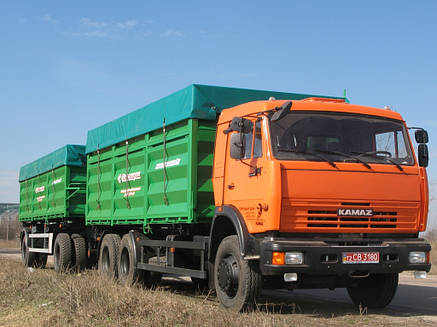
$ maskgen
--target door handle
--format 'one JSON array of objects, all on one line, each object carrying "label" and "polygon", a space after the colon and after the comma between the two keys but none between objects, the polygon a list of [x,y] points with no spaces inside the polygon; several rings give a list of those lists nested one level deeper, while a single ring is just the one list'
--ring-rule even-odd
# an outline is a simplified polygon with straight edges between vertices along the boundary
[{"label": "door handle", "polygon": [[231,190],[235,188],[235,184],[233,183],[229,184],[227,186],[229,190]]}]

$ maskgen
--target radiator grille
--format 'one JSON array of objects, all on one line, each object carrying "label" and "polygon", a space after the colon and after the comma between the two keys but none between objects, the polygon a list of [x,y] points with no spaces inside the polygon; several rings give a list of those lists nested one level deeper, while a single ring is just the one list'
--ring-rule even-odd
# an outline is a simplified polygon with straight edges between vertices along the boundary
[{"label": "radiator grille", "polygon": [[[283,199],[283,203],[281,219],[281,230],[286,231],[323,232],[329,231],[336,232],[352,232],[356,230],[359,232],[364,232],[364,230],[378,232],[389,232],[389,230],[404,231],[416,229],[417,219],[419,211],[419,202],[405,202],[379,201],[362,203],[353,201],[309,201],[286,201],[289,199]],[[373,210],[373,216],[340,216],[337,214],[339,209],[358,209]]]},{"label": "radiator grille", "polygon": [[[394,217],[397,216],[397,212],[393,211],[382,211],[374,212],[372,217],[338,217],[336,211],[330,210],[308,210],[308,214],[307,221],[308,219],[307,227],[343,228],[396,228],[397,219]],[[376,222],[379,224],[372,224]]]}]

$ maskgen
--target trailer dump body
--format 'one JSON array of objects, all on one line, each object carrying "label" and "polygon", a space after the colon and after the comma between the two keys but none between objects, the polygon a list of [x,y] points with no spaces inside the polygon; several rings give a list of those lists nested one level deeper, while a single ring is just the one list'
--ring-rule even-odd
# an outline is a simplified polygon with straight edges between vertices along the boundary
[{"label": "trailer dump body", "polygon": [[86,225],[101,225],[136,224],[145,225],[159,223],[193,223],[210,222],[214,212],[214,199],[211,179],[217,116],[222,110],[242,103],[259,100],[267,100],[271,97],[278,99],[303,99],[314,95],[196,85],[192,85],[111,122],[88,132],[86,151],[88,157]]},{"label": "trailer dump body", "polygon": [[28,222],[38,220],[48,220],[67,217],[83,217],[85,208],[86,157],[85,154],[85,146],[79,145],[67,145],[21,168],[19,177],[20,187],[20,195],[19,218],[20,222]]}]

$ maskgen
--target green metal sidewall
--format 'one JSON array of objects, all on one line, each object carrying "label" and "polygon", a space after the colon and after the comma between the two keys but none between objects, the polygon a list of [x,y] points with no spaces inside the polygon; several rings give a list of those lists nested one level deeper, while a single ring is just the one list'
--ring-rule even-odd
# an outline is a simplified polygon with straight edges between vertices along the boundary
[{"label": "green metal sidewall", "polygon": [[19,221],[26,222],[38,220],[48,220],[66,217],[79,217],[83,218],[85,211],[85,200],[86,191],[85,187],[86,177],[86,167],[75,167],[63,166],[21,182],[20,183],[20,192]]},{"label": "green metal sidewall", "polygon": [[214,204],[212,184],[212,171],[216,124],[212,122],[190,119],[166,127],[165,142],[165,154],[162,129],[145,134],[102,150],[88,154],[87,167],[87,188],[86,225],[139,225],[177,223],[196,223],[210,221],[214,211]]}]

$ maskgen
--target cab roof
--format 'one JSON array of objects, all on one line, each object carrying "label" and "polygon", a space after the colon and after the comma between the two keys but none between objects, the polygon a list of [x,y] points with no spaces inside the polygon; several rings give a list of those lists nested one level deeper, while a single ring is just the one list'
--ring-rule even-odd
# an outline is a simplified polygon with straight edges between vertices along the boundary
[{"label": "cab roof", "polygon": [[[352,104],[339,100],[327,98],[308,98],[301,100],[292,100],[292,106],[290,110],[315,111],[337,112],[344,113],[351,113],[376,116],[399,120],[403,121],[402,115],[390,109],[384,109]],[[243,116],[256,114],[260,112],[271,110],[281,106],[281,105],[290,100],[274,100],[272,101],[254,101],[230,108],[223,111],[220,118],[219,123],[229,122],[233,117],[237,116],[241,117]]]}]

